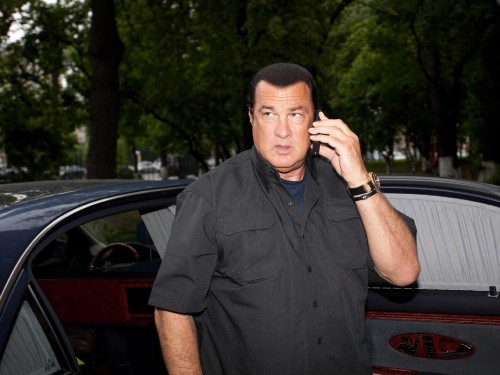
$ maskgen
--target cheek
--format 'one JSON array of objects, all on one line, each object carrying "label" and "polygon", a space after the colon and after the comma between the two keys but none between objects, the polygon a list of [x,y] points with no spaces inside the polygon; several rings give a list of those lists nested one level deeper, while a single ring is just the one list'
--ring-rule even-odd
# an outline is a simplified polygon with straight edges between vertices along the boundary
[{"label": "cheek", "polygon": [[309,146],[311,142],[310,139],[310,135],[307,127],[305,130],[302,128],[299,130],[298,130],[296,134],[298,139],[299,139],[300,144],[306,145]]},{"label": "cheek", "polygon": [[265,128],[258,126],[254,125],[252,131],[254,143],[259,144],[263,144],[267,142],[268,143],[272,141],[272,129],[270,128]]}]

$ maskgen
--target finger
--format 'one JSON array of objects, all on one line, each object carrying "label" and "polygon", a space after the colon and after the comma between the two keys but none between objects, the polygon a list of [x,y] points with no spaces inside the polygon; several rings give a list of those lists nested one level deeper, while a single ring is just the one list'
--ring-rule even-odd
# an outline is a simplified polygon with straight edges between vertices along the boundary
[{"label": "finger", "polygon": [[351,135],[355,134],[351,131],[351,130],[345,123],[343,120],[339,119],[329,119],[321,110],[318,114],[321,121],[317,121],[313,122],[313,126],[315,127],[326,126],[335,127],[339,129],[346,134]]},{"label": "finger", "polygon": [[319,114],[320,121],[327,120],[329,119],[324,113],[323,111],[319,111],[318,116]]},{"label": "finger", "polygon": [[[332,125],[319,125],[309,129],[310,136],[316,136],[315,138],[310,140],[319,140],[325,143],[330,143],[329,139],[344,143],[348,141],[350,137],[342,130],[336,126]],[[320,137],[322,138],[317,138]]]},{"label": "finger", "polygon": [[324,146],[329,146],[327,147],[333,149],[337,146],[342,145],[342,141],[337,138],[333,137],[328,134],[324,134],[318,133],[316,134],[311,134],[310,138],[312,143],[313,142],[319,142]]},{"label": "finger", "polygon": [[334,121],[333,126],[337,127],[339,129],[343,132],[348,135],[353,135],[356,133],[352,132],[352,131],[343,120],[339,119],[335,120]]}]

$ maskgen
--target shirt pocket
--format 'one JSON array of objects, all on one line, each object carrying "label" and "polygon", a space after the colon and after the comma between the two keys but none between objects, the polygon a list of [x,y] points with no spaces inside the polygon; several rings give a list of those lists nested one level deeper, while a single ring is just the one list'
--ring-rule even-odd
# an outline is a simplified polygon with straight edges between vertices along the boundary
[{"label": "shirt pocket", "polygon": [[333,253],[336,261],[345,269],[359,269],[367,266],[368,252],[368,248],[366,234],[358,212],[355,206],[344,204],[327,205],[325,208],[328,226],[327,230],[330,236],[330,241],[334,244]]},{"label": "shirt pocket", "polygon": [[243,285],[260,282],[273,277],[279,269],[277,255],[278,250],[276,222],[274,212],[269,209],[242,209],[222,215],[218,218],[221,248],[219,252],[218,271],[223,275],[232,279],[239,284]]}]

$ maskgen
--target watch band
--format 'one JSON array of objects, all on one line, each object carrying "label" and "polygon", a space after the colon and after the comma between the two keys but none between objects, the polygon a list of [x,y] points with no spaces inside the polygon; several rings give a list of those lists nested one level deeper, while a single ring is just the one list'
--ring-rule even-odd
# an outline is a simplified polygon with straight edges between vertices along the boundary
[{"label": "watch band", "polygon": [[378,176],[374,173],[373,172],[369,172],[369,180],[364,184],[360,186],[353,188],[347,188],[348,191],[352,198],[353,197],[365,194],[374,191],[378,191],[380,186],[379,179],[378,181]]},{"label": "watch band", "polygon": [[374,195],[378,193],[378,190],[375,189],[365,194],[363,194],[355,196],[352,197],[352,200],[355,201],[365,200]]},{"label": "watch band", "polygon": [[376,188],[374,184],[370,179],[368,182],[360,186],[353,188],[348,188],[348,190],[351,196],[355,196],[367,193],[369,193],[374,190],[376,190]]}]

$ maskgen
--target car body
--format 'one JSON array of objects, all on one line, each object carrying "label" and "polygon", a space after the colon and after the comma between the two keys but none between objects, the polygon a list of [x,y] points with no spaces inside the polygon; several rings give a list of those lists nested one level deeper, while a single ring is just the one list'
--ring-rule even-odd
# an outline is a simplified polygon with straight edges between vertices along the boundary
[{"label": "car body", "polygon": [[[147,302],[174,216],[176,197],[191,180],[169,180],[165,181],[61,181],[0,185],[0,252],[0,374],[61,373],[134,374],[166,374],[153,321],[153,309]],[[418,230],[418,245],[423,270],[416,284],[406,288],[396,288],[371,274],[366,314],[370,344],[373,352],[374,374],[492,374],[498,371],[499,360],[496,351],[500,344],[500,306],[497,289],[500,285],[500,187],[464,181],[412,176],[381,176],[383,191],[396,208],[415,219]]]}]

